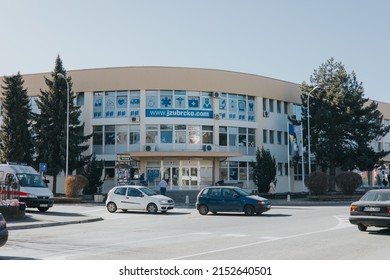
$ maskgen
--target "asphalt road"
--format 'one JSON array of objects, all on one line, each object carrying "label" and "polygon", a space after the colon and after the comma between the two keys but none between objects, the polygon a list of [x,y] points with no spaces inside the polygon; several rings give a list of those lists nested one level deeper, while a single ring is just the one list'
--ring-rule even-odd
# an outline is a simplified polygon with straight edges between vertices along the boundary
[{"label": "asphalt road", "polygon": [[270,211],[258,216],[247,217],[242,214],[221,214],[202,216],[193,208],[177,208],[165,214],[151,214],[136,212],[126,212],[108,213],[104,206],[90,205],[55,205],[48,213],[40,213],[34,210],[28,212],[29,217],[39,219],[46,215],[46,219],[66,216],[66,214],[97,218],[91,222],[26,229],[10,230],[8,243],[0,249],[0,260],[31,260],[35,259],[46,260],[390,260],[390,230],[370,228],[367,232],[361,232],[348,222],[349,206],[274,206]]}]

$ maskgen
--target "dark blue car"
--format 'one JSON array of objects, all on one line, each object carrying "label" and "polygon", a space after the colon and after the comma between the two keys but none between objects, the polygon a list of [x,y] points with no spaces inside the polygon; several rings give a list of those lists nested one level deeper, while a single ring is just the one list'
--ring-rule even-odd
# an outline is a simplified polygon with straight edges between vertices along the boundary
[{"label": "dark blue car", "polygon": [[201,215],[207,215],[209,211],[213,213],[222,212],[243,212],[248,215],[260,214],[269,210],[271,207],[269,200],[259,196],[250,194],[244,190],[238,187],[219,186],[215,187],[206,187],[200,191],[197,197],[196,207]]}]

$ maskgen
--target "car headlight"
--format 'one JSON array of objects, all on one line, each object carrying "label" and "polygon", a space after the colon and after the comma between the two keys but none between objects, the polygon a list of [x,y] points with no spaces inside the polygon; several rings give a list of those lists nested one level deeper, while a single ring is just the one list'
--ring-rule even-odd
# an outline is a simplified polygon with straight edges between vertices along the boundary
[{"label": "car headlight", "polygon": [[36,198],[38,197],[34,194],[30,193],[28,193],[27,197],[30,198]]},{"label": "car headlight", "polygon": [[159,200],[159,202],[163,204],[165,204],[169,202],[165,199]]}]

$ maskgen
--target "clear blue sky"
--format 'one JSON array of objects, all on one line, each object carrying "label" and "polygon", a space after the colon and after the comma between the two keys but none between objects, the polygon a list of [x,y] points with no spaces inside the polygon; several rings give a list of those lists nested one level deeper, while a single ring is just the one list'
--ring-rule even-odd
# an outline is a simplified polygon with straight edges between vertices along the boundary
[{"label": "clear blue sky", "polygon": [[0,76],[16,74],[19,70],[22,74],[49,72],[53,70],[56,57],[59,53],[67,70],[125,66],[174,66],[218,69],[250,73],[298,83],[308,81],[314,70],[331,57],[344,64],[348,72],[354,71],[365,89],[365,96],[371,99],[390,103],[390,98],[388,81],[390,77],[390,0],[325,0],[321,1],[305,0],[110,0],[73,0],[61,1],[39,0],[0,0],[0,21],[1,31],[0,54]]}]

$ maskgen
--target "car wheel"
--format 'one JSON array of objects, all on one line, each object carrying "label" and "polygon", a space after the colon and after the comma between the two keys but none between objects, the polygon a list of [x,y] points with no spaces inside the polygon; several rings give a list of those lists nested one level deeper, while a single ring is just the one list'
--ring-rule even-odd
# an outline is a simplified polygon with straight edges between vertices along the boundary
[{"label": "car wheel", "polygon": [[367,226],[366,226],[362,224],[358,224],[358,229],[361,231],[366,231],[367,230]]},{"label": "car wheel", "polygon": [[157,213],[158,209],[156,204],[152,203],[151,203],[147,205],[147,209],[148,213],[153,213],[151,214]]},{"label": "car wheel", "polygon": [[113,202],[109,202],[107,205],[107,210],[111,213],[112,213],[116,212],[117,208],[116,204]]},{"label": "car wheel", "polygon": [[209,211],[208,207],[205,205],[200,205],[198,208],[199,213],[202,215],[207,215],[207,214]]},{"label": "car wheel", "polygon": [[249,205],[247,205],[246,207],[245,205],[244,211],[245,215],[250,216],[254,215],[255,211],[253,206]]},{"label": "car wheel", "polygon": [[38,209],[40,212],[44,212],[48,211],[49,207],[38,207]]}]

